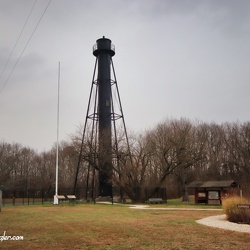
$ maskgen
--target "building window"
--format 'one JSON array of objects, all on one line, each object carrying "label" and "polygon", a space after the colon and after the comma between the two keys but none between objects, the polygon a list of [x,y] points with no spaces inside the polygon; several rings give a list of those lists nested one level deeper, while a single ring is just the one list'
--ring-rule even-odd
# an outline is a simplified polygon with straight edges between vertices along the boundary
[{"label": "building window", "polygon": [[219,192],[217,191],[209,191],[208,194],[208,198],[211,199],[219,199]]},{"label": "building window", "polygon": [[204,192],[199,192],[198,195],[199,198],[206,198],[206,193]]}]

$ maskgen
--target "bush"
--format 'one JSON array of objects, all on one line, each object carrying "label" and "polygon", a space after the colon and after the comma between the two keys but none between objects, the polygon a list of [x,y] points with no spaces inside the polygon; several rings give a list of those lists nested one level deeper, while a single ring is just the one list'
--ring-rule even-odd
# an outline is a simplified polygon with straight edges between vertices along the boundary
[{"label": "bush", "polygon": [[238,196],[234,196],[232,197],[228,197],[223,199],[222,202],[222,206],[223,210],[227,216],[228,221],[238,223],[250,224],[250,209],[244,208],[238,208],[237,205],[240,204],[250,204],[250,200]]}]

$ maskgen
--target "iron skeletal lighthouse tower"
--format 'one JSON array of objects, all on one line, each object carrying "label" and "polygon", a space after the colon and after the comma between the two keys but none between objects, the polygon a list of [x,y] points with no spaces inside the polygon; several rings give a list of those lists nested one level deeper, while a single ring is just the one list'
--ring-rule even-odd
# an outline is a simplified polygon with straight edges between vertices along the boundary
[{"label": "iron skeletal lighthouse tower", "polygon": [[[88,168],[86,190],[86,199],[89,188],[90,177],[92,177],[92,191],[95,181],[96,169],[98,173],[98,178],[99,196],[104,197],[113,197],[112,187],[114,174],[114,168],[118,174],[121,173],[121,165],[120,167],[121,158],[124,158],[130,154],[128,139],[118,87],[112,58],[115,54],[115,48],[110,39],[108,39],[103,36],[103,38],[98,39],[93,47],[93,54],[96,58],[90,94],[85,122],[82,137],[81,149],[76,174],[74,190],[76,190],[77,178],[81,162],[84,161],[88,163]],[[121,121],[119,125],[117,121]],[[120,145],[122,145],[122,149],[120,149]]]}]

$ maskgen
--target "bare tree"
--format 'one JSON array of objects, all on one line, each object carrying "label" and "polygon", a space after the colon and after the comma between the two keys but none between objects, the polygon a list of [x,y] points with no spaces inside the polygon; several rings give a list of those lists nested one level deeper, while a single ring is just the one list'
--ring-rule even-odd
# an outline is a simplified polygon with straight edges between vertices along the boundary
[{"label": "bare tree", "polygon": [[247,195],[250,195],[249,189],[250,171],[250,122],[247,122],[243,124],[236,123],[232,124],[225,124],[226,136],[226,141],[227,157],[224,163],[223,167],[225,172],[231,177],[237,180],[241,184]]},{"label": "bare tree", "polygon": [[[115,183],[121,187],[121,188],[126,194],[133,202],[141,201],[145,200],[145,195],[141,192],[143,187],[147,186],[148,178],[148,169],[150,165],[150,153],[147,147],[147,142],[143,136],[136,136],[130,137],[130,146],[131,152],[128,152],[128,150],[125,146],[124,149],[120,154],[120,163],[119,167],[115,169],[114,175],[114,179]],[[132,162],[130,158],[130,157],[132,157]]]}]

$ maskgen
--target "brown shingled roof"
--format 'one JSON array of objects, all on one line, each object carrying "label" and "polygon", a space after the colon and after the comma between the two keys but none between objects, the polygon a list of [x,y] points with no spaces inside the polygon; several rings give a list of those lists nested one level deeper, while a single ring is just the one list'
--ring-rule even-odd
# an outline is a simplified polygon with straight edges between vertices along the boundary
[{"label": "brown shingled roof", "polygon": [[197,181],[193,182],[187,186],[189,187],[187,188],[215,188],[232,187],[236,187],[239,185],[233,180],[227,180],[225,181]]}]

